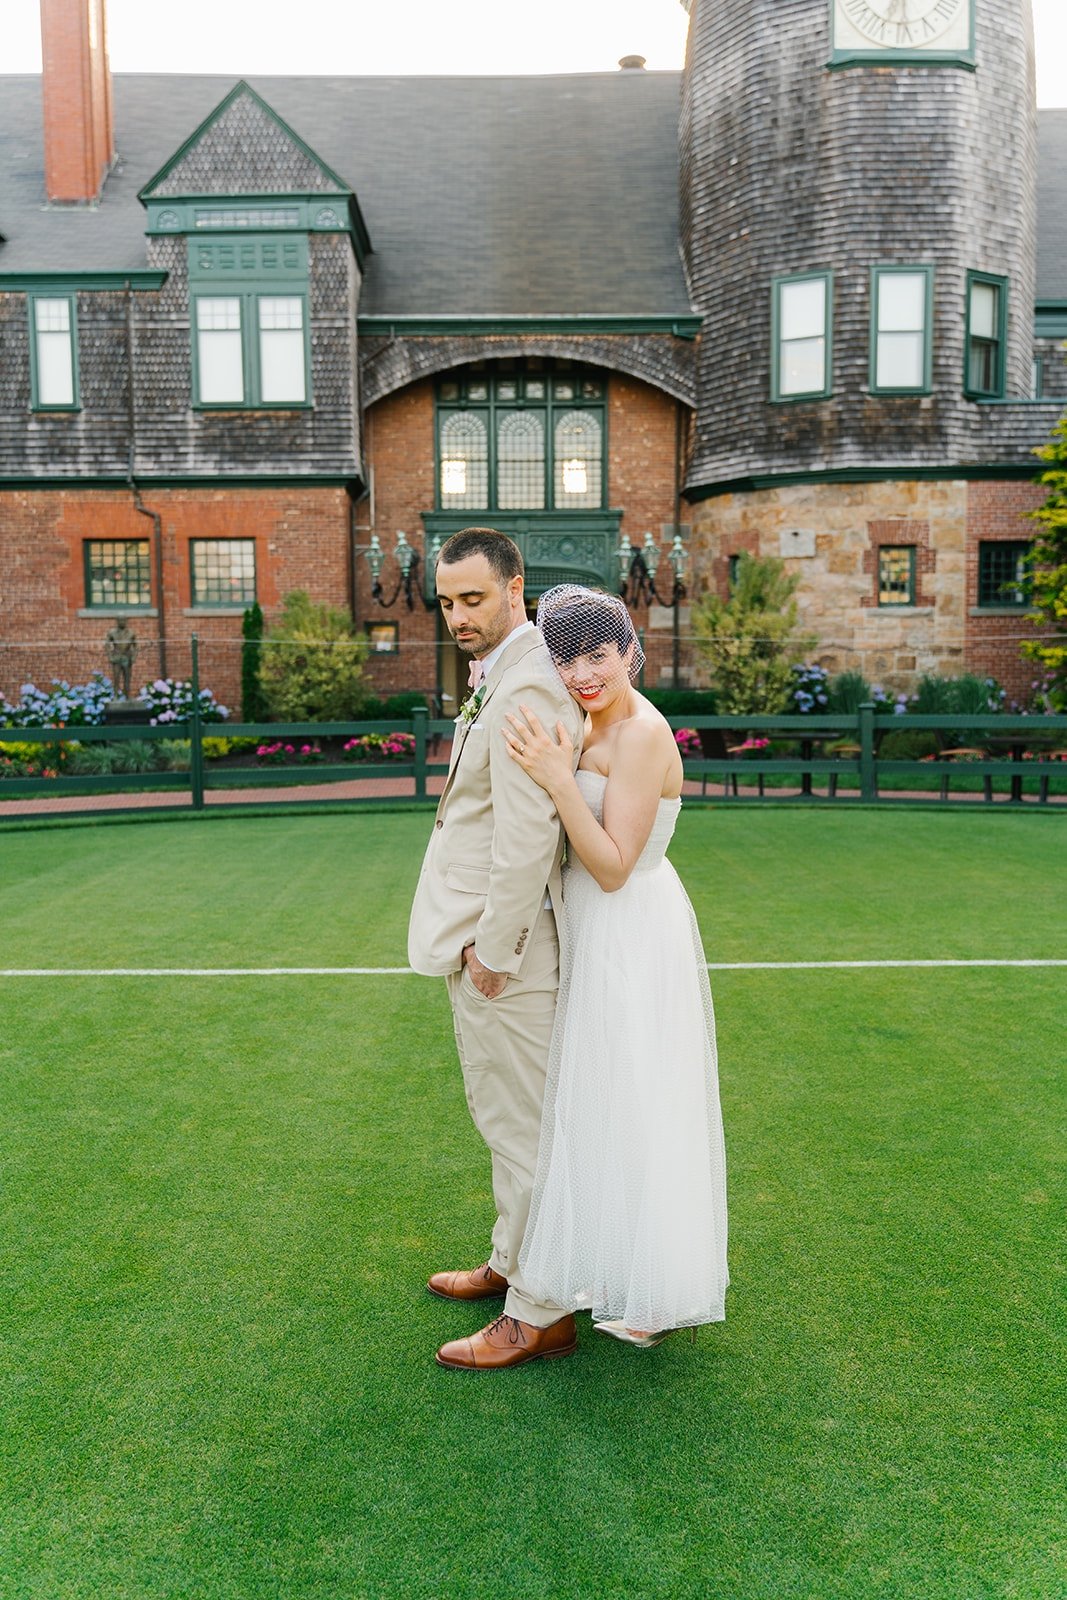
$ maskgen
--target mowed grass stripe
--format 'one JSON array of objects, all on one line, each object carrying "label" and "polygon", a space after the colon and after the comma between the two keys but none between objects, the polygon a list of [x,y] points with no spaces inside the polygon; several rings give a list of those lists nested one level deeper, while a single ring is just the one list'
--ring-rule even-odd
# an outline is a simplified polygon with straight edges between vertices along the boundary
[{"label": "mowed grass stripe", "polygon": [[36,1600],[146,1600],[198,1592],[219,1600],[454,1599],[620,1596],[795,1600],[1046,1600],[1062,1587],[1057,1336],[1062,1245],[1063,985],[1057,974],[989,969],[910,979],[899,972],[809,973],[782,996],[779,973],[722,974],[715,984],[730,1175],[733,1280],[726,1324],[651,1352],[628,1351],[582,1327],[575,1359],[484,1378],[440,1372],[432,1349],[482,1319],[423,1293],[427,1273],[479,1257],[493,1216],[485,1154],[465,1111],[443,986],[410,977],[297,986],[245,979],[205,986],[11,984],[0,1055],[5,1230],[0,1238],[1,1570],[4,1594]]},{"label": "mowed grass stripe", "polygon": [[[403,813],[208,819],[5,834],[0,842],[0,958],[6,968],[159,968],[398,967],[406,964],[406,921],[430,824],[427,815]],[[683,810],[671,854],[697,911],[708,960],[717,965],[765,961],[1067,958],[1061,891],[1064,817],[1005,812],[996,815],[796,812],[780,813]]]}]

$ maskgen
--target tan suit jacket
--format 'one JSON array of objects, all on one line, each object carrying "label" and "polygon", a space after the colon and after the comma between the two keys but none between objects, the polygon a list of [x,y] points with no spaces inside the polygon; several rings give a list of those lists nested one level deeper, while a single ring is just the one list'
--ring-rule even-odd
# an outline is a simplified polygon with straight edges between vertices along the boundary
[{"label": "tan suit jacket", "polygon": [[527,630],[506,646],[488,674],[480,709],[469,723],[458,722],[448,778],[438,809],[411,912],[408,949],[411,968],[426,976],[444,976],[461,970],[463,947],[475,941],[479,958],[493,970],[517,976],[542,914],[547,890],[554,906],[559,907],[563,832],[551,798],[510,758],[502,732],[508,711],[517,713],[520,702],[528,704],[551,732],[562,719],[575,746],[575,766],[580,755],[583,715],[562,684],[539,632]]}]

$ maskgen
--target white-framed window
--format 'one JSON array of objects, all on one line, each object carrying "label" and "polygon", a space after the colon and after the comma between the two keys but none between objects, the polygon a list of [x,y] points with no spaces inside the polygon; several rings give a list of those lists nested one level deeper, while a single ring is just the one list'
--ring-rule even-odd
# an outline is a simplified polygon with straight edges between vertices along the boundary
[{"label": "white-framed window", "polygon": [[870,382],[872,390],[880,392],[915,393],[929,392],[931,382],[931,317],[933,272],[929,267],[875,267],[872,271],[871,298],[871,361]]},{"label": "white-framed window", "polygon": [[54,297],[31,296],[31,338],[33,354],[32,371],[33,404],[35,409],[76,409],[78,405],[77,390],[76,323],[73,296],[66,295]]},{"label": "white-framed window", "polygon": [[777,400],[827,397],[831,386],[832,296],[832,275],[827,271],[774,279],[772,294],[772,399]]}]

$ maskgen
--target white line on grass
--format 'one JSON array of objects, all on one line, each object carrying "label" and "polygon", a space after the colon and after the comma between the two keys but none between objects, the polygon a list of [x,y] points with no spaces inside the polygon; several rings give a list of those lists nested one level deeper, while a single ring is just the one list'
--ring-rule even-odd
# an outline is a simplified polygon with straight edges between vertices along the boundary
[{"label": "white line on grass", "polygon": [[[115,977],[209,977],[342,976],[379,976],[412,975],[413,969],[406,967],[371,967],[143,968],[121,967],[117,968],[20,968],[0,969],[0,978]],[[1067,967],[1067,958],[983,959],[946,959],[925,959],[707,963],[708,971],[763,971],[940,968],[1044,968]]]}]

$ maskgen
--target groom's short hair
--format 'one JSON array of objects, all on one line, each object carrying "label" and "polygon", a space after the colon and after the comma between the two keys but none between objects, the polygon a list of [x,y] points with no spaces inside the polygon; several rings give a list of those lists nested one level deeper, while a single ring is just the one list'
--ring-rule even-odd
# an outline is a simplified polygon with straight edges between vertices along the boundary
[{"label": "groom's short hair", "polygon": [[524,563],[519,547],[509,536],[491,528],[472,526],[459,531],[445,540],[438,554],[438,564],[454,564],[476,555],[483,555],[497,578],[504,584],[514,577],[524,575]]}]

